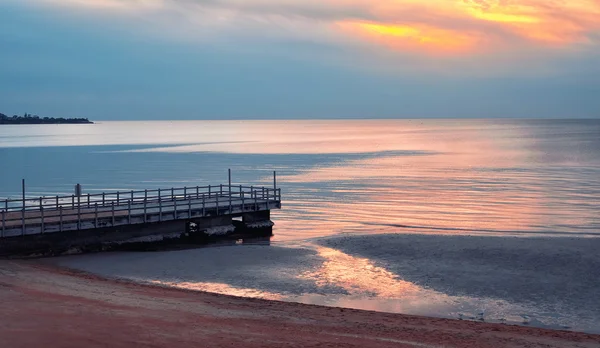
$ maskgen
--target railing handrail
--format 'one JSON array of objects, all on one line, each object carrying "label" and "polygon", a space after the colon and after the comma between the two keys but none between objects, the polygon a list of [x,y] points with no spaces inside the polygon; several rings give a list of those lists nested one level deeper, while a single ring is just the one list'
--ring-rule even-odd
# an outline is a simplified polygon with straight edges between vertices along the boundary
[{"label": "railing handrail", "polygon": [[[50,196],[28,197],[17,199],[5,199],[0,201],[0,211],[19,211],[23,210],[23,203],[25,200],[25,210],[32,208],[39,210],[40,206],[39,202],[42,201],[42,206],[60,206],[62,201],[71,200],[75,199],[79,202],[83,201],[100,201],[97,199],[92,200],[92,198],[104,198],[104,202],[111,202],[110,197],[117,197],[113,200],[120,202],[122,199],[125,203],[127,198],[140,198],[143,193],[146,200],[154,198],[171,197],[180,196],[183,190],[183,195],[207,193],[210,197],[217,192],[221,195],[229,194],[234,195],[240,194],[239,190],[241,187],[241,193],[251,193],[264,191],[270,193],[281,189],[276,188],[261,186],[231,185],[226,184],[224,185],[217,185],[176,187],[163,189],[115,191],[98,193],[93,194],[89,193],[78,196],[74,194],[61,196],[60,195]],[[219,191],[213,191],[212,188],[219,188]],[[43,204],[51,199],[52,203]],[[158,193],[157,195],[149,195],[147,194]],[[221,188],[227,188],[227,190],[221,190]],[[74,205],[72,201],[70,205]],[[10,203],[16,203],[17,205]]]},{"label": "railing handrail", "polygon": [[[205,189],[215,187],[224,187],[239,188],[240,186],[245,189],[255,189],[263,188],[269,190],[275,190],[275,188],[264,186],[257,186],[235,185],[222,184],[222,185],[193,186],[175,187],[154,189],[140,190],[127,190],[109,191],[107,192],[82,194],[83,197],[88,195],[93,196],[111,195],[115,195],[119,193],[136,194],[156,192],[170,192],[171,190],[178,191],[189,189]],[[66,198],[71,198],[74,194],[70,195],[66,195],[62,196],[58,195],[46,196],[35,196],[35,198],[26,198],[26,200],[29,200],[41,198],[45,199]],[[13,199],[9,198],[5,198],[0,201],[17,202],[21,202],[24,200],[21,198],[17,198]]]}]

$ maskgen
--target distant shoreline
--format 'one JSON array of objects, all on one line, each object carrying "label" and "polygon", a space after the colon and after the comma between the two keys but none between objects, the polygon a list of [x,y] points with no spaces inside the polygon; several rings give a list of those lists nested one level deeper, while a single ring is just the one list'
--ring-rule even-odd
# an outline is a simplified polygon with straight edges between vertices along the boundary
[{"label": "distant shoreline", "polygon": [[11,117],[0,113],[0,125],[28,125],[51,124],[93,124],[95,123],[86,118],[66,118],[40,117],[36,115],[26,114],[23,116],[19,116],[15,115]]}]

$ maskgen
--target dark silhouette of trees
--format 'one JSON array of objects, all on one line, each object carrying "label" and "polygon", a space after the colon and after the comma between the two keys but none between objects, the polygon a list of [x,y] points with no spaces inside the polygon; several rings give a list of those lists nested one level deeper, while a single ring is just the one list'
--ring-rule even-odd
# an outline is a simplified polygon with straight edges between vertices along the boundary
[{"label": "dark silhouette of trees", "polygon": [[33,115],[26,113],[22,116],[15,115],[11,117],[4,114],[0,113],[0,125],[13,124],[94,124],[86,118],[60,118],[44,117],[42,118],[37,115]]}]

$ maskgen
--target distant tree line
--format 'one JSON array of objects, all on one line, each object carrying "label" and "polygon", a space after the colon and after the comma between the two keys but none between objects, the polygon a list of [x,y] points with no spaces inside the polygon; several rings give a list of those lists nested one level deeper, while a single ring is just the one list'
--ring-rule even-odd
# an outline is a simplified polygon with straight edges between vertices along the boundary
[{"label": "distant tree line", "polygon": [[11,117],[4,114],[0,113],[0,125],[13,124],[90,124],[94,123],[85,118],[66,118],[40,117],[37,115],[33,115],[26,113],[22,116],[15,115]]}]

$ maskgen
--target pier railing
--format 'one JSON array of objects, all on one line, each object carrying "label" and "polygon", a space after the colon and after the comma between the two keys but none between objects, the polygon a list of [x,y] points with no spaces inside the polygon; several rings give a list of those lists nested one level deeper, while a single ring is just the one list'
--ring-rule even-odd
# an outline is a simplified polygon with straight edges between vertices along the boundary
[{"label": "pier railing", "polygon": [[265,210],[280,206],[282,189],[239,185],[210,185],[188,187],[148,190],[132,190],[78,195],[30,197],[23,199],[7,199],[0,202],[0,237],[33,234],[115,226],[139,223],[157,222]]}]

